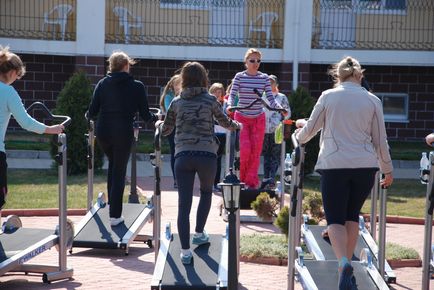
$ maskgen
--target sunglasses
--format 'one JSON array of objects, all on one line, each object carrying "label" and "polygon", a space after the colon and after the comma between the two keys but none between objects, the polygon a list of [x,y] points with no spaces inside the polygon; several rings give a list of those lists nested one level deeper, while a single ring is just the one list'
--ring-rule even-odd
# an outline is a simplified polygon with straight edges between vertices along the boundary
[{"label": "sunglasses", "polygon": [[260,62],[261,64],[261,60],[259,59],[249,59],[250,64],[251,63],[255,63],[255,62],[259,64]]}]

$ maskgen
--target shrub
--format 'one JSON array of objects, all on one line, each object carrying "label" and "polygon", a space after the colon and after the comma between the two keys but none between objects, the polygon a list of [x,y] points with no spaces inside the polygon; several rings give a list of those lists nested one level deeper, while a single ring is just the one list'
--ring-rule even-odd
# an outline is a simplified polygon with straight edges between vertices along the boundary
[{"label": "shrub", "polygon": [[[298,87],[288,98],[291,111],[291,119],[295,120],[309,117],[316,102],[306,89],[302,87]],[[306,173],[312,173],[314,169],[319,151],[319,135],[317,135],[308,142],[305,147],[305,164],[304,168]],[[286,151],[289,153],[292,147],[292,142],[287,142],[286,146],[287,146]],[[295,130],[295,127],[292,129]]]},{"label": "shrub", "polygon": [[277,216],[275,212],[278,208],[279,203],[276,198],[270,198],[270,195],[266,192],[261,192],[251,204],[252,209],[257,213],[258,217],[259,217],[264,220],[268,220],[272,218]]},{"label": "shrub", "polygon": [[276,220],[274,221],[274,225],[278,227],[284,235],[288,238],[289,224],[289,208],[288,206],[284,206],[281,210],[277,216]]},{"label": "shrub", "polygon": [[398,244],[392,243],[386,243],[386,259],[392,260],[413,259],[420,259],[420,257],[418,253],[415,249],[402,246]]},{"label": "shrub", "polygon": [[[88,108],[92,95],[92,89],[90,81],[86,76],[84,72],[78,72],[73,74],[71,78],[66,83],[58,97],[55,112],[57,114],[70,116],[72,120],[70,125],[66,128],[65,132],[67,136],[67,163],[68,174],[78,174],[87,172],[87,143],[84,134],[88,131],[87,126],[87,122],[84,116]],[[103,154],[96,144],[94,157],[95,165],[95,169],[101,168],[103,164]],[[57,153],[57,147],[53,144],[50,151],[53,156]]]},{"label": "shrub", "polygon": [[305,213],[309,213],[314,222],[317,223],[324,218],[324,213],[321,194],[318,192],[312,192],[308,193],[306,192],[304,197],[303,206],[303,212]]}]

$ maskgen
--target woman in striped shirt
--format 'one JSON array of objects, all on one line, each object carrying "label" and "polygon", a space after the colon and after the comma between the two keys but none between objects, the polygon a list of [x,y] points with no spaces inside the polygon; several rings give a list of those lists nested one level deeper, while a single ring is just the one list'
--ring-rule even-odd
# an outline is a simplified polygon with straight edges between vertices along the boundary
[{"label": "woman in striped shirt", "polygon": [[[240,180],[244,182],[248,188],[257,188],[259,184],[258,171],[265,129],[265,114],[263,110],[263,106],[261,102],[257,102],[248,109],[238,110],[235,114],[234,119],[243,124],[240,134]],[[280,107],[275,101],[272,92],[269,77],[267,74],[258,71],[260,64],[262,55],[260,51],[251,47],[246,53],[244,59],[246,70],[237,73],[233,80],[232,86],[228,100],[228,112],[233,105],[238,94],[238,106],[247,106],[259,97],[254,91],[256,88],[260,93],[264,93],[269,101],[271,107]]]}]

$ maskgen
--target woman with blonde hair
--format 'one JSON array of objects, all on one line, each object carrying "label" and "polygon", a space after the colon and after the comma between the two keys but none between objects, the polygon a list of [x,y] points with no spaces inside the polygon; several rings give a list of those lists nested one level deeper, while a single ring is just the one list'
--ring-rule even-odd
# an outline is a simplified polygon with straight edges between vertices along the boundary
[{"label": "woman with blonde hair", "polygon": [[339,290],[358,289],[351,264],[351,260],[357,242],[359,230],[358,221],[360,210],[369,194],[374,183],[375,175],[379,168],[386,175],[380,184],[384,186],[390,186],[393,181],[393,168],[388,146],[381,100],[361,86],[363,71],[359,62],[351,57],[346,57],[330,68],[329,73],[335,81],[334,88],[324,91],[318,100],[307,122],[303,120],[297,120],[296,125],[303,128],[298,130],[297,137],[300,144],[305,144],[321,130],[320,149],[315,169],[321,174],[321,189],[325,214],[328,226],[328,233],[334,252],[338,259],[339,285]]},{"label": "woman with blonde hair", "polygon": [[19,95],[16,90],[12,87],[12,83],[24,76],[25,72],[25,67],[19,56],[9,50],[9,48],[0,46],[0,133],[0,218],[1,216],[1,210],[5,204],[8,191],[7,186],[7,165],[4,140],[11,115],[13,115],[15,119],[23,129],[40,134],[59,134],[64,130],[63,125],[58,125],[48,126],[32,118],[27,112]]},{"label": "woman with blonde hair", "polygon": [[[240,134],[240,180],[244,182],[248,188],[257,188],[259,184],[258,172],[265,130],[265,115],[262,102],[258,102],[249,108],[241,110],[235,112],[234,119],[243,124]],[[244,58],[244,65],[246,70],[237,73],[233,80],[228,102],[227,113],[234,106],[238,95],[238,106],[247,106],[259,97],[254,91],[258,90],[261,94],[265,93],[266,97],[272,107],[282,108],[275,101],[271,88],[270,80],[268,75],[259,71],[262,55],[260,51],[251,47],[246,52]]]},{"label": "woman with blonde hair", "polygon": [[133,139],[133,124],[136,113],[139,112],[142,119],[149,122],[153,122],[157,120],[156,116],[152,113],[149,110],[145,88],[142,82],[134,79],[130,74],[130,66],[134,65],[136,62],[125,53],[121,51],[114,51],[108,60],[109,64],[109,70],[107,75],[99,81],[95,88],[88,112],[89,119],[97,119],[96,126],[96,139],[109,160],[107,179],[108,201],[110,206],[109,211],[110,222],[111,226],[117,226],[125,220],[122,216],[122,203],[125,184],[126,170],[131,150]]},{"label": "woman with blonde hair", "polygon": [[[176,96],[180,94],[181,88],[181,79],[179,74],[174,74],[167,83],[160,97],[160,107],[164,115],[167,111],[172,101]],[[174,156],[175,148],[174,138],[175,134],[175,129],[172,133],[167,136],[168,141],[170,150],[171,166],[172,173],[174,181],[174,188],[177,188],[177,184],[176,177],[174,169],[174,164],[175,160]]]}]

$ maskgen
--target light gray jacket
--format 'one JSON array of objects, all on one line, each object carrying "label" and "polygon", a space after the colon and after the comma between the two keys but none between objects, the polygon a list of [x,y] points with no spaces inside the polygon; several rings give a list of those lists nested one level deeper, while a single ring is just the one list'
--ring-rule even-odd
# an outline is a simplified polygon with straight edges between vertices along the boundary
[{"label": "light gray jacket", "polygon": [[391,173],[393,168],[388,146],[381,100],[359,85],[352,82],[344,82],[335,88],[324,91],[318,100],[307,123],[296,136],[300,143],[306,143],[321,130],[320,151],[315,169],[362,168],[380,168],[383,173]]}]

